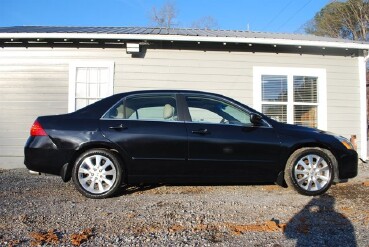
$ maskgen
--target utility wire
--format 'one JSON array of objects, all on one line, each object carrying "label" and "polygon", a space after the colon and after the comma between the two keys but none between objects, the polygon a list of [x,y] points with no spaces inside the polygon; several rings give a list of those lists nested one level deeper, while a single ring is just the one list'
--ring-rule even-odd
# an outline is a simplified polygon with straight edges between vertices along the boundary
[{"label": "utility wire", "polygon": [[313,1],[311,0],[308,1],[308,2],[299,9],[285,22],[276,29],[279,30],[283,27],[290,21],[299,13],[308,5]]},{"label": "utility wire", "polygon": [[290,0],[277,14],[278,15],[276,15],[262,28],[264,29],[266,28],[278,18],[289,6],[293,1],[294,0]]}]

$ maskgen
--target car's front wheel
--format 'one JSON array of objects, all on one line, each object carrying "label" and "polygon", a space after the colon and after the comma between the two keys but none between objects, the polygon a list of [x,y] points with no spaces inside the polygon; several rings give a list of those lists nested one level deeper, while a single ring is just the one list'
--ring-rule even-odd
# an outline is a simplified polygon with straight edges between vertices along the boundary
[{"label": "car's front wheel", "polygon": [[121,164],[115,154],[107,150],[99,149],[94,149],[82,153],[76,161],[72,173],[72,178],[77,190],[87,197],[97,199],[110,197],[118,191],[121,185],[122,173]]},{"label": "car's front wheel", "polygon": [[288,186],[293,188],[301,194],[311,196],[319,195],[325,193],[330,187],[334,178],[334,157],[331,152],[325,149],[317,148],[301,148],[303,149],[296,150],[290,157],[287,162],[285,170],[285,180]]}]

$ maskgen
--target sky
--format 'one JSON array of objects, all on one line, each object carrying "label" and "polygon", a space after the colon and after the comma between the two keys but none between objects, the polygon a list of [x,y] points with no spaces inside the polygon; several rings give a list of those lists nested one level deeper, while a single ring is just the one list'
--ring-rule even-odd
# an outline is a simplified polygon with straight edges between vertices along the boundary
[{"label": "sky", "polygon": [[[29,25],[44,26],[143,26],[154,26],[149,17],[153,7],[159,8],[168,0],[0,0],[0,26],[25,26]],[[328,0],[172,0],[178,9],[178,17],[176,21],[176,27],[186,28],[191,26],[194,21],[206,16],[212,16],[218,23],[218,29],[235,30],[246,30],[268,32],[277,32],[288,33],[301,32],[303,25],[314,17],[316,13],[330,1]]]}]

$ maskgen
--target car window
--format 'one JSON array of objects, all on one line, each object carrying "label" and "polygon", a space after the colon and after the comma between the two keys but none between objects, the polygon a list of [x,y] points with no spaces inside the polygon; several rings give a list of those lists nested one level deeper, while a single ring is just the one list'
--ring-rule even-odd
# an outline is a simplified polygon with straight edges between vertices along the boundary
[{"label": "car window", "polygon": [[217,99],[200,97],[198,96],[187,96],[186,99],[190,115],[193,122],[215,123],[228,124],[242,124],[251,125],[250,118],[248,113],[226,102]]},{"label": "car window", "polygon": [[177,121],[177,109],[175,97],[174,95],[152,95],[148,96],[134,96],[121,101],[110,109],[102,118],[115,119],[147,120],[172,121]]}]

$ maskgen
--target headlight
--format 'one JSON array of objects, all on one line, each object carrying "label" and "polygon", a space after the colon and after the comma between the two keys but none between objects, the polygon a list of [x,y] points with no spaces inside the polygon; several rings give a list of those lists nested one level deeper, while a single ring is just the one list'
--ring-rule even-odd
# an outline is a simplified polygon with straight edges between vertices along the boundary
[{"label": "headlight", "polygon": [[351,149],[354,150],[354,147],[352,143],[347,139],[341,136],[335,136],[347,149]]}]

